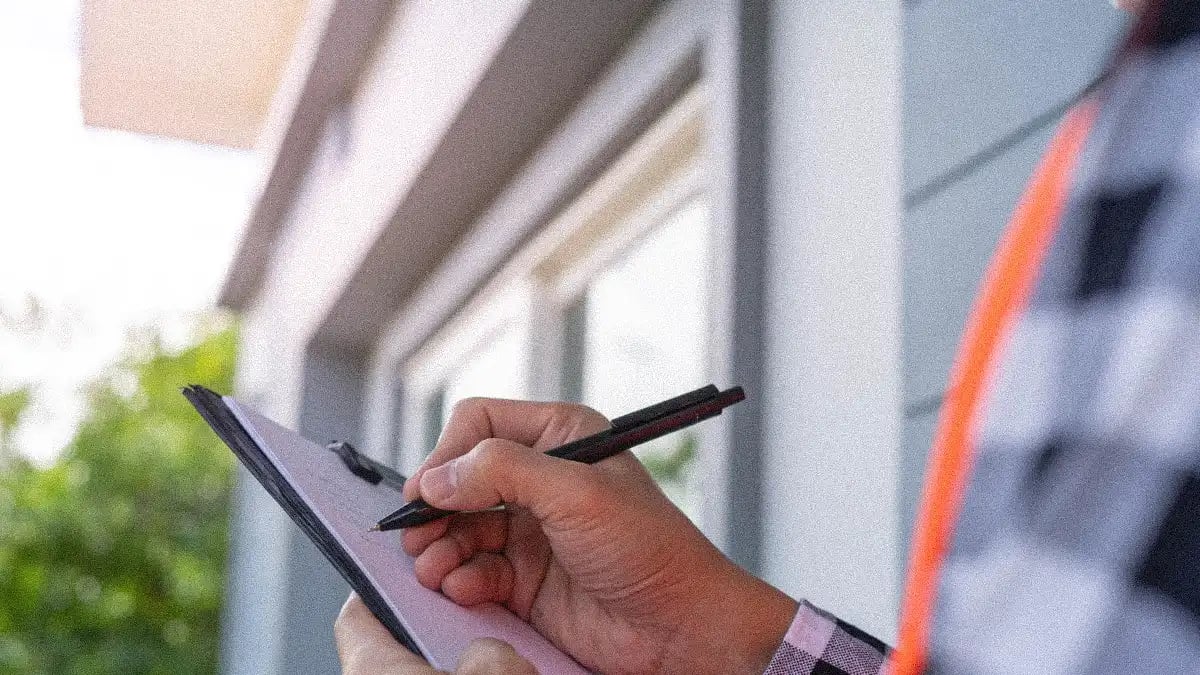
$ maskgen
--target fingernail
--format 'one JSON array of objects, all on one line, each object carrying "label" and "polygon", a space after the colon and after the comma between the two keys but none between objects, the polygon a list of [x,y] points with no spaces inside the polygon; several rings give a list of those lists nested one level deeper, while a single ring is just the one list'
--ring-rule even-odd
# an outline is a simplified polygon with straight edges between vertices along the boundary
[{"label": "fingernail", "polygon": [[422,497],[431,502],[441,502],[452,496],[457,486],[457,460],[453,460],[438,467],[429,470],[422,474],[420,485]]}]

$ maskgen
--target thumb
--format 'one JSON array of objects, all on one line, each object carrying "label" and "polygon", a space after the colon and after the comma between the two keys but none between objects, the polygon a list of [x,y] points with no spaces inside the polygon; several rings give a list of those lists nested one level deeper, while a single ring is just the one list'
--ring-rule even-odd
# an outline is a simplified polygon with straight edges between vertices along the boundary
[{"label": "thumb", "polygon": [[343,669],[343,675],[363,675],[383,673],[404,673],[408,675],[433,675],[437,672],[423,659],[400,645],[391,634],[374,616],[357,594],[351,593],[335,621],[334,632],[337,650]]},{"label": "thumb", "polygon": [[483,638],[472,641],[459,660],[455,675],[491,675],[495,674],[514,675],[537,675],[536,669],[516,652],[514,648],[507,643],[491,638]]},{"label": "thumb", "polygon": [[603,474],[594,467],[550,456],[514,442],[501,439],[488,439],[478,444],[468,453],[424,472],[420,479],[421,496],[430,504],[439,508],[455,510],[480,510],[490,508],[502,503],[518,505],[528,509],[540,520],[576,513],[581,509],[594,510],[610,492]]}]

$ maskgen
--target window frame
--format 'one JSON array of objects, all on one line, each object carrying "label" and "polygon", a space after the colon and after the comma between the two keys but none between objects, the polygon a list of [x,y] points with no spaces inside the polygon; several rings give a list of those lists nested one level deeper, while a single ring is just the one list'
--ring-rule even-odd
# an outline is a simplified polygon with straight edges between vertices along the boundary
[{"label": "window frame", "polygon": [[[529,238],[509,260],[493,271],[461,307],[393,370],[398,381],[391,384],[405,392],[389,415],[394,419],[426,420],[428,402],[459,364],[499,330],[522,330],[525,341],[525,381],[518,384],[528,398],[559,399],[570,397],[564,387],[562,341],[566,317],[571,305],[584,296],[591,281],[609,265],[680,210],[700,199],[710,211],[709,227],[717,227],[711,217],[711,201],[704,167],[707,160],[706,128],[710,108],[702,80],[689,87],[574,199]],[[430,448],[423,448],[423,425],[410,424],[398,431],[397,462],[402,471],[414,471]],[[724,435],[697,430],[704,452],[724,457]],[[703,475],[709,462],[698,462],[689,489],[701,489],[715,477]],[[712,354],[717,344],[707,343],[706,376],[715,378],[722,359]],[[709,238],[709,259],[715,266],[720,260],[715,249],[720,239],[714,231]],[[718,329],[719,312],[708,311],[710,333]],[[711,503],[698,516],[714,513]],[[708,293],[713,302],[721,296]]]},{"label": "window frame", "polygon": [[[391,411],[391,418],[414,421],[395,433],[399,446],[392,449],[401,472],[414,471],[432,449],[430,445],[431,405],[434,399],[445,396],[447,382],[458,367],[484,347],[488,340],[507,330],[523,331],[530,324],[526,302],[528,291],[520,284],[512,284],[506,289],[500,285],[474,297],[437,330],[420,348],[398,365],[393,385],[404,393],[391,403],[399,408]],[[518,396],[527,396],[527,377],[516,383]],[[527,374],[531,362],[529,350],[524,351],[525,362],[518,369]],[[454,403],[443,401],[439,407],[447,413],[446,405]],[[517,337],[528,342],[527,333]]]}]

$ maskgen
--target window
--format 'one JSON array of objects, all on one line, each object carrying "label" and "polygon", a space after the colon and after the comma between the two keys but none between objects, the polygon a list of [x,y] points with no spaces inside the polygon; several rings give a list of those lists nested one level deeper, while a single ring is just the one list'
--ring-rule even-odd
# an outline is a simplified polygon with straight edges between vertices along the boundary
[{"label": "window", "polygon": [[445,410],[443,420],[447,419],[453,403],[464,398],[479,396],[506,398],[520,397],[524,389],[522,381],[524,377],[525,343],[516,330],[508,329],[487,337],[484,343],[462,361],[447,377],[444,387]]},{"label": "window", "polygon": [[[710,345],[711,228],[700,163],[703,135],[701,91],[690,91],[577,198],[489,278],[461,311],[403,364],[406,419],[422,420],[420,431],[405,431],[403,462],[410,470],[433,446],[455,401],[472,396],[581,400],[609,416],[617,416],[711,382]],[[695,517],[700,499],[697,453],[707,447],[700,428],[692,428],[643,446],[635,452],[675,502]]]},{"label": "window", "polygon": [[[708,264],[709,252],[707,211],[702,201],[695,200],[685,204],[627,250],[612,259],[604,270],[587,286],[582,304],[584,315],[582,349],[572,356],[580,360],[582,400],[612,417],[709,383],[708,328]],[[692,516],[697,508],[693,471],[698,440],[694,430],[688,429],[640,447],[636,453],[674,501]]]},{"label": "window", "polygon": [[448,420],[455,403],[466,398],[479,396],[497,398],[519,398],[523,393],[522,385],[524,356],[524,344],[515,330],[502,330],[499,335],[492,336],[448,372],[440,385],[429,395],[425,405],[423,443],[421,451],[422,457],[431,452],[439,437],[441,429]]},{"label": "window", "polygon": [[528,293],[519,284],[509,284],[503,292],[484,295],[472,301],[402,365],[400,372],[402,399],[397,405],[400,413],[392,413],[395,419],[417,421],[414,428],[402,428],[396,433],[398,466],[410,472],[425,458],[435,445],[456,401],[470,397],[527,398],[528,392],[530,349],[529,333],[525,326],[523,299]]}]

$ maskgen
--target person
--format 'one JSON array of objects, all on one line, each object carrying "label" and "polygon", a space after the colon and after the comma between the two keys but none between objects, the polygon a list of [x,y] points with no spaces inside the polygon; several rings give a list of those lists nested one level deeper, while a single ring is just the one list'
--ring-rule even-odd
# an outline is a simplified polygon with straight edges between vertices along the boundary
[{"label": "person", "polygon": [[[421,583],[464,605],[493,601],[505,605],[590,670],[612,672],[853,674],[940,672],[1011,673],[1200,673],[1200,0],[1146,0],[1130,36],[1098,88],[1065,119],[997,252],[964,337],[938,432],[914,542],[896,650],[807,602],[794,600],[731,563],[667,500],[628,452],[592,466],[553,459],[541,451],[603,429],[608,422],[595,411],[572,404],[472,399],[457,404],[434,451],[405,486],[405,495],[451,510],[482,510],[504,502],[506,511],[461,514],[406,531],[402,536]],[[349,598],[334,628],[346,673],[433,673],[428,665],[396,643],[357,598]],[[531,666],[504,644],[483,640],[464,653],[458,673],[532,672]]]}]

